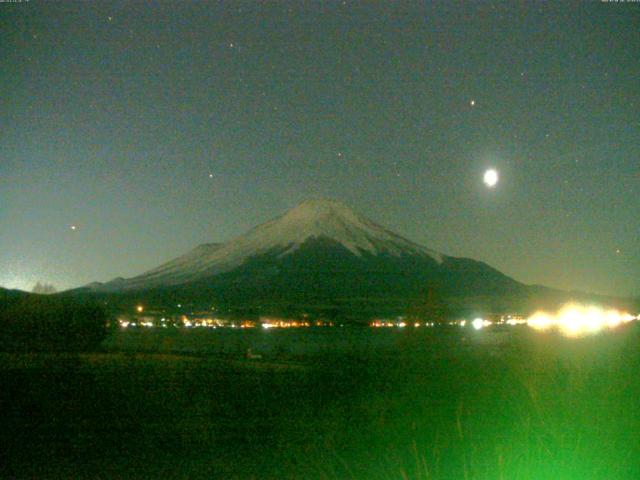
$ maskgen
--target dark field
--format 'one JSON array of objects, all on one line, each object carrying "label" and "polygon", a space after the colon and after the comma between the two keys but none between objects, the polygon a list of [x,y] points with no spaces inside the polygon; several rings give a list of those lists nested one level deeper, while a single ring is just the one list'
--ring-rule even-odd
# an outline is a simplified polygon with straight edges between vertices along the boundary
[{"label": "dark field", "polygon": [[[617,331],[579,339],[567,339],[517,328],[508,331],[434,330],[377,330],[353,327],[297,331],[120,331],[105,341],[103,354],[0,354],[0,478],[216,478],[437,479],[640,479],[640,329],[635,323]],[[249,347],[264,357],[259,360],[244,360],[243,353]]]}]

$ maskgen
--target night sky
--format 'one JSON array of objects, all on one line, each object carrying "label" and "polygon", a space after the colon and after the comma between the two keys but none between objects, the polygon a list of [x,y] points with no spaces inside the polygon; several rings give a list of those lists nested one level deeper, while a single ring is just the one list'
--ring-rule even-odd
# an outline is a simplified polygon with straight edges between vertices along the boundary
[{"label": "night sky", "polygon": [[[332,197],[408,238],[447,254],[480,259],[522,282],[617,295],[640,295],[640,3],[541,4],[462,3],[263,2],[64,3],[32,1],[0,5],[0,286],[29,289],[38,281],[52,283],[59,289],[141,273],[200,244],[229,239],[311,197]],[[495,168],[501,177],[493,189],[482,183],[486,169]]]}]

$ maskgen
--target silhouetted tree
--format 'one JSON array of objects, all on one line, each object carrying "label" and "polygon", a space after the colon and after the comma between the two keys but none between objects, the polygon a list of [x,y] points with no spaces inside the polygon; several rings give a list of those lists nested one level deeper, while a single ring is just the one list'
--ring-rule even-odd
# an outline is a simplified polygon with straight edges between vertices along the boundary
[{"label": "silhouetted tree", "polygon": [[53,294],[57,292],[57,290],[52,284],[46,283],[37,282],[34,286],[32,290],[33,293],[40,294]]}]

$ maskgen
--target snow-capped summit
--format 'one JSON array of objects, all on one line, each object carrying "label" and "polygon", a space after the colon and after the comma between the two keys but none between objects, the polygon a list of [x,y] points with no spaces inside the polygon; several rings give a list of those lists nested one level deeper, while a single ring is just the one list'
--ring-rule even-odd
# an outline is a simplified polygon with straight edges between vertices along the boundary
[{"label": "snow-capped summit", "polygon": [[250,244],[258,250],[265,251],[277,247],[287,247],[282,256],[293,251],[310,238],[324,238],[337,242],[359,257],[364,251],[374,255],[385,253],[392,255],[411,254],[426,254],[438,259],[440,255],[393,233],[358,214],[343,204],[333,200],[321,199],[305,201],[281,216],[254,229],[238,239]]},{"label": "snow-capped summit", "polygon": [[305,201],[282,215],[257,227],[225,243],[200,245],[188,253],[137,277],[112,284],[105,284],[106,289],[132,289],[176,285],[230,271],[244,264],[248,259],[267,254],[274,254],[281,258],[293,253],[308,241],[315,239],[328,240],[343,247],[357,257],[366,254],[375,256],[384,255],[395,257],[414,256],[428,257],[438,262],[442,262],[442,255],[393,233],[360,215],[341,203],[333,200],[320,199]]}]

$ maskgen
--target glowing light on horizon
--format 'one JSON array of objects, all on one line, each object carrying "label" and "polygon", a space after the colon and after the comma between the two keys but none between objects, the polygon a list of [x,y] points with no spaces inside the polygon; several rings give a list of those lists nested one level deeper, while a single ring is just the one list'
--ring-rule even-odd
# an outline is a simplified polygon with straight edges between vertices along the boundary
[{"label": "glowing light on horizon", "polygon": [[605,310],[596,306],[588,306],[572,303],[564,306],[553,315],[543,311],[539,311],[527,319],[527,325],[537,330],[544,331],[551,329],[556,329],[566,336],[573,337],[596,333],[605,329],[612,329],[617,327],[622,324],[632,321],[635,317],[626,312],[621,312],[614,309]]},{"label": "glowing light on horizon", "polygon": [[554,320],[549,315],[544,312],[537,312],[527,320],[527,325],[528,325],[537,330],[543,331],[548,329],[554,325]]},{"label": "glowing light on horizon", "polygon": [[489,321],[481,318],[475,318],[471,323],[473,327],[475,330],[479,330],[492,324],[493,323]]}]

